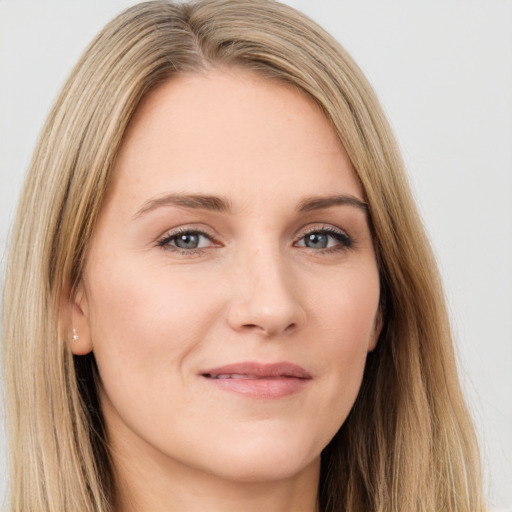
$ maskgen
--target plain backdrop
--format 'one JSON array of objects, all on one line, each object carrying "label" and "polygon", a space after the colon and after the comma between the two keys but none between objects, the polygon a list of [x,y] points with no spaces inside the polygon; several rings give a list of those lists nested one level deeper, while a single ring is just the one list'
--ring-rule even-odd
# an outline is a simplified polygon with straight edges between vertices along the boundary
[{"label": "plain backdrop", "polygon": [[[366,72],[386,110],[406,160],[414,192],[440,264],[452,316],[463,383],[481,439],[489,501],[496,511],[512,511],[512,312],[512,0],[424,0],[290,0],[286,2],[304,11],[334,34]],[[89,41],[111,17],[135,2],[123,0],[0,0],[0,268],[2,275],[8,236],[17,198],[39,130],[60,86]],[[6,492],[5,434],[0,430],[0,504]]]}]

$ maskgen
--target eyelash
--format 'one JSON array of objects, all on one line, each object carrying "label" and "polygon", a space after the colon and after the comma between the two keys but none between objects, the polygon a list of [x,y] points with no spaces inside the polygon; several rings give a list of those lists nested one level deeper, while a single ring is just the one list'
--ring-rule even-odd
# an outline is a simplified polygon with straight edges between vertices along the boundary
[{"label": "eyelash", "polygon": [[[294,245],[309,235],[315,234],[326,235],[334,239],[339,243],[334,246],[320,249],[309,248],[316,252],[327,254],[344,251],[354,248],[354,240],[344,232],[331,227],[315,227],[303,232],[300,237],[295,240]],[[157,241],[157,246],[165,250],[171,251],[180,255],[188,256],[199,255],[204,253],[206,249],[204,248],[184,249],[170,244],[179,237],[185,235],[196,235],[207,238],[210,242],[215,242],[214,238],[203,231],[197,229],[181,228],[166,235]],[[307,248],[307,246],[299,246]]]},{"label": "eyelash", "polygon": [[345,251],[354,248],[354,240],[345,232],[329,226],[319,228],[317,227],[305,230],[297,241],[302,240],[309,235],[314,234],[320,234],[329,236],[335,239],[339,243],[333,247],[315,250],[316,252],[320,252],[323,254],[327,254],[335,252]]},{"label": "eyelash", "polygon": [[211,241],[214,241],[213,237],[209,235],[203,231],[196,229],[184,228],[180,228],[167,234],[162,238],[158,240],[157,245],[158,246],[165,250],[171,251],[181,255],[187,256],[203,254],[205,250],[204,248],[187,249],[183,249],[176,246],[171,245],[171,242],[175,240],[179,237],[185,235],[197,235],[202,236],[206,238]]}]

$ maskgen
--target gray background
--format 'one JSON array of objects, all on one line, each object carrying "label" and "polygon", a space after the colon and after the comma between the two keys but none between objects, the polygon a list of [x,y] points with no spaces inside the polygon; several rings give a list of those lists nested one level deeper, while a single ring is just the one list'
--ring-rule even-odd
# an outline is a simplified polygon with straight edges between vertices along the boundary
[{"label": "gray background", "polygon": [[[290,0],[286,2],[301,9],[330,30],[355,58],[374,86],[391,121],[406,160],[415,194],[440,263],[452,315],[463,382],[482,443],[488,495],[495,511],[512,510],[512,300],[512,0],[415,1],[411,0]],[[0,268],[2,274],[8,235],[19,190],[41,125],[60,86],[87,43],[110,18],[134,2],[119,0],[0,0]],[[6,491],[5,435],[0,428],[0,504]]]}]

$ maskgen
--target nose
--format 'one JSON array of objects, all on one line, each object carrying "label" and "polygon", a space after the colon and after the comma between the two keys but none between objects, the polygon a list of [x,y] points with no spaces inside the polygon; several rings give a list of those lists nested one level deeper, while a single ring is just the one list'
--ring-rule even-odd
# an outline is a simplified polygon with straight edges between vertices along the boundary
[{"label": "nose", "polygon": [[253,332],[269,337],[290,333],[297,330],[303,325],[306,315],[292,270],[280,256],[278,251],[270,251],[266,254],[260,250],[246,256],[240,255],[245,260],[239,264],[232,283],[233,294],[228,313],[228,320],[230,327],[239,332]]}]

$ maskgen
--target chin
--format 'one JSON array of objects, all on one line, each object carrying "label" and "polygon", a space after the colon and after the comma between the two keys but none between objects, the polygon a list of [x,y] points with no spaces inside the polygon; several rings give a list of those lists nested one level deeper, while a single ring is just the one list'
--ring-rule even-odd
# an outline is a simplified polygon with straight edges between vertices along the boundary
[{"label": "chin", "polygon": [[231,449],[217,455],[215,467],[211,470],[226,480],[242,483],[251,483],[284,480],[293,477],[302,472],[319,467],[321,447],[305,449],[304,443],[297,442],[292,443],[275,439],[271,442],[257,443],[253,442],[249,443],[233,442]]}]

